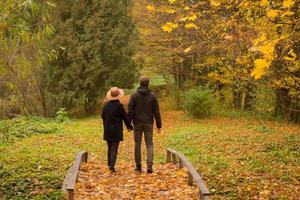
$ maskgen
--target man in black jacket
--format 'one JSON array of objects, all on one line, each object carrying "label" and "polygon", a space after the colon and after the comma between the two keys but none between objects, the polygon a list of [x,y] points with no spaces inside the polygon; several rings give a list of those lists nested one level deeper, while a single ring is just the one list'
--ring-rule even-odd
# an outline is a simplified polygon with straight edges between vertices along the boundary
[{"label": "man in black jacket", "polygon": [[152,168],[153,162],[153,128],[154,118],[155,118],[158,134],[162,126],[158,100],[154,93],[151,92],[149,88],[149,78],[144,76],[140,80],[140,86],[137,90],[131,97],[128,106],[128,114],[130,122],[133,121],[134,127],[135,152],[135,159],[136,167],[135,172],[142,172],[141,161],[141,143],[143,134],[144,132],[144,136],[147,150],[147,172],[152,174],[153,170]]}]

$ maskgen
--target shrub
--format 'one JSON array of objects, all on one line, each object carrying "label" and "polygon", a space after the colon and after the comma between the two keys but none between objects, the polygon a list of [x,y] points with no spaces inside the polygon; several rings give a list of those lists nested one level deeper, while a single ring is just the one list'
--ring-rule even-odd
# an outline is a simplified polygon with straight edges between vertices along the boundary
[{"label": "shrub", "polygon": [[56,131],[57,127],[51,124],[47,119],[36,117],[20,117],[10,120],[4,120],[0,121],[0,144],[5,143],[12,142],[16,140],[16,139],[20,139],[28,137],[32,135],[45,134],[52,133]]},{"label": "shrub", "polygon": [[199,88],[201,89],[192,89],[188,90],[182,94],[181,98],[182,100],[182,109],[197,118],[202,118],[210,116],[212,106],[214,102],[214,99],[209,89],[203,88]]},{"label": "shrub", "polygon": [[68,113],[65,108],[60,108],[58,112],[57,110],[56,116],[56,119],[60,122],[64,122],[69,121],[69,118]]}]

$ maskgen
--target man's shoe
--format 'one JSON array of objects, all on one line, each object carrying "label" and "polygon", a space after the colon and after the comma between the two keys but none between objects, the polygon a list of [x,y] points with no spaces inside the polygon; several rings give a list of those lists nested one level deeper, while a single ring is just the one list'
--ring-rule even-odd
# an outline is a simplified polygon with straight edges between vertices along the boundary
[{"label": "man's shoe", "polygon": [[151,174],[152,172],[153,174],[153,170],[151,169],[147,169],[147,173]]}]

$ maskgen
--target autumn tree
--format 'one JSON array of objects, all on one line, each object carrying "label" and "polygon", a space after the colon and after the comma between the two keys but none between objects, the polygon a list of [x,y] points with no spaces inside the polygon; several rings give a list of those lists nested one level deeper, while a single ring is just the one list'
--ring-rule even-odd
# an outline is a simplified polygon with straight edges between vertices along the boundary
[{"label": "autumn tree", "polygon": [[50,2],[38,1],[12,1],[4,0],[0,2],[0,90],[0,117],[7,115],[8,117],[14,114],[23,114],[42,115],[46,116],[45,97],[44,95],[45,89],[40,69],[44,66],[44,62],[55,55],[48,47],[47,42],[52,36],[54,32],[53,28],[49,22],[50,11],[56,6]]},{"label": "autumn tree", "polygon": [[[298,113],[299,99],[298,95],[299,87],[299,59],[297,55],[298,51],[299,22],[299,3],[293,0],[275,1],[264,0],[260,1],[219,0],[195,1],[175,0],[155,1],[148,0],[146,8],[148,17],[157,28],[156,33],[165,33],[159,38],[152,40],[158,46],[163,47],[168,54],[169,66],[174,69],[171,73],[179,86],[188,85],[204,85],[209,84],[215,91],[219,91],[226,86],[232,87],[233,103],[236,107],[241,107],[247,110],[254,109],[257,85],[263,83],[274,89],[277,94],[277,98],[281,103],[277,105],[277,113],[287,116],[294,112]],[[282,111],[282,106],[291,111]],[[161,66],[162,70],[168,69]]]}]

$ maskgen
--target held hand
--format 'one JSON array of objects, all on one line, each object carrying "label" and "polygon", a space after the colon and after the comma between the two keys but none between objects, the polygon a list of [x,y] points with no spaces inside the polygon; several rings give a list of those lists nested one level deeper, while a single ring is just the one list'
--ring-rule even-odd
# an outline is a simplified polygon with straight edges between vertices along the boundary
[{"label": "held hand", "polygon": [[132,132],[132,130],[134,129],[130,128],[126,130],[128,130],[128,132]]}]

